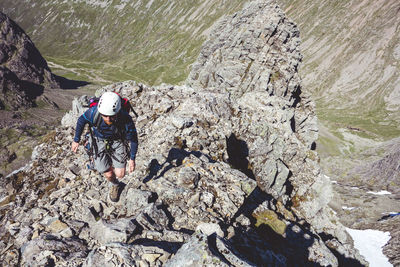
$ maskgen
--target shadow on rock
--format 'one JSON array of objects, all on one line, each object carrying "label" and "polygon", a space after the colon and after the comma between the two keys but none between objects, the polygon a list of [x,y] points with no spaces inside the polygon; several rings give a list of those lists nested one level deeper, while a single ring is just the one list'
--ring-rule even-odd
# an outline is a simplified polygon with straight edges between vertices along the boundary
[{"label": "shadow on rock", "polygon": [[27,81],[20,80],[20,81],[22,88],[26,88],[25,92],[28,98],[33,100],[37,97],[43,94],[44,90],[44,87],[40,85]]},{"label": "shadow on rock", "polygon": [[[249,224],[253,227],[235,227],[235,234],[229,241],[233,244],[235,249],[239,252],[238,257],[246,254],[246,260],[254,263],[258,266],[264,266],[266,262],[278,266],[323,266],[319,263],[308,260],[315,257],[315,253],[319,253],[324,257],[326,261],[330,262],[332,255],[328,255],[328,250],[322,248],[318,249],[318,243],[325,243],[330,240],[334,240],[333,236],[322,233],[317,234],[311,230],[311,226],[303,220],[297,217],[293,214],[295,220],[291,221],[286,219],[271,206],[276,206],[276,200],[270,195],[262,191],[260,188],[256,187],[250,195],[246,199],[243,204],[229,222],[229,224],[221,227],[226,229],[237,222],[243,219],[242,215],[249,219]],[[346,257],[334,249],[326,246],[329,250],[337,259],[339,266],[363,266],[358,260]],[[256,214],[256,209],[262,204],[268,203],[266,214]],[[258,221],[257,215],[261,216],[262,220]],[[281,228],[276,227],[281,220]],[[286,260],[281,261],[282,257]],[[268,216],[273,213],[274,216]]]},{"label": "shadow on rock", "polygon": [[[163,176],[167,172],[173,168],[181,166],[183,162],[183,160],[191,155],[193,155],[198,158],[203,156],[207,158],[211,163],[216,163],[209,156],[202,153],[198,151],[191,151],[189,152],[183,149],[175,148],[171,148],[169,152],[166,160],[164,163],[160,164],[157,159],[152,159],[149,165],[148,170],[149,174],[144,178],[143,182],[146,183],[153,179],[158,179]],[[160,174],[157,175],[160,170],[162,170]]]},{"label": "shadow on rock", "polygon": [[213,254],[213,255],[217,257],[223,262],[229,266],[230,265],[231,265],[230,261],[227,260],[225,256],[221,253],[220,252],[217,246],[217,236],[215,233],[208,236],[207,239],[208,246],[210,250]]},{"label": "shadow on rock", "polygon": [[[347,257],[336,250],[328,246],[327,245],[328,248],[331,252],[337,259],[340,267],[341,266],[349,266],[360,267],[365,266],[356,259]],[[334,238],[333,236],[323,233],[319,233],[319,235],[322,239],[325,242]]]},{"label": "shadow on rock", "polygon": [[237,138],[234,134],[231,134],[226,140],[228,159],[228,163],[232,165],[234,168],[239,170],[245,174],[250,178],[254,180],[255,180],[255,176],[253,172],[249,167],[249,160],[248,162],[247,158],[249,155],[249,151],[248,146],[246,142]]},{"label": "shadow on rock", "polygon": [[[258,266],[289,266],[282,255],[283,253],[275,247],[285,248],[285,242],[283,237],[278,235],[269,227],[265,225],[261,225],[258,227],[244,227],[240,225],[235,228],[235,233],[233,237],[229,239],[230,243],[234,245],[234,248],[237,252],[237,257],[241,257],[243,260],[254,263]],[[240,217],[244,216],[250,220],[249,224],[253,226],[256,224],[256,220],[252,214],[262,203],[266,201],[270,202],[274,201],[273,197],[263,191],[257,186],[245,200],[242,206],[238,210],[227,225],[222,227],[226,229],[237,220],[240,220]],[[247,255],[245,259],[243,259],[243,255]]]},{"label": "shadow on rock", "polygon": [[253,218],[252,215],[253,211],[263,203],[263,202],[268,201],[273,201],[273,197],[270,195],[264,192],[257,186],[244,201],[243,204],[237,211],[230,221],[233,222],[241,215],[243,215],[249,218]]}]

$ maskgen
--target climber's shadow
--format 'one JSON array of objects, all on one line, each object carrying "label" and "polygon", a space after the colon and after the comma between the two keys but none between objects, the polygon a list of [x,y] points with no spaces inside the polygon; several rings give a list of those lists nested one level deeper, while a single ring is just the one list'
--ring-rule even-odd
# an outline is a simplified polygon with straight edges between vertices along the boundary
[{"label": "climber's shadow", "polygon": [[[175,167],[179,167],[182,163],[185,158],[193,155],[199,158],[202,156],[206,157],[211,163],[215,163],[215,160],[211,159],[211,157],[198,151],[187,151],[183,148],[174,148],[176,147],[170,149],[167,158],[164,163],[161,164],[157,159],[152,159],[149,165],[147,170],[148,174],[143,180],[144,184],[153,179],[157,179],[163,176],[166,172]],[[228,159],[228,163],[234,168],[239,170],[245,174],[251,179],[255,179],[255,176],[253,172],[249,167],[249,162],[247,159],[249,152],[248,147],[246,142],[237,138],[233,133],[230,136],[226,138],[226,143]]]},{"label": "climber's shadow", "polygon": [[164,174],[173,168],[178,167],[182,165],[184,159],[192,155],[198,158],[204,156],[211,162],[216,162],[209,157],[209,156],[204,154],[199,151],[187,151],[183,149],[175,148],[171,148],[168,154],[167,158],[164,163],[160,164],[157,159],[152,159],[148,167],[148,174],[143,180],[144,184],[153,179],[158,179],[164,176]]}]

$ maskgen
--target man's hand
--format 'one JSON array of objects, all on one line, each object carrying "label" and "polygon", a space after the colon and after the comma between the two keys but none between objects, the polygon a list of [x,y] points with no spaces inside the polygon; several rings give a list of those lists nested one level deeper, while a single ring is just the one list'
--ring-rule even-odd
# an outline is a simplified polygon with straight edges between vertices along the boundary
[{"label": "man's hand", "polygon": [[135,169],[135,160],[130,159],[129,162],[129,173],[132,173]]},{"label": "man's hand", "polygon": [[79,143],[78,143],[74,141],[73,141],[71,146],[71,150],[76,153],[79,146]]}]

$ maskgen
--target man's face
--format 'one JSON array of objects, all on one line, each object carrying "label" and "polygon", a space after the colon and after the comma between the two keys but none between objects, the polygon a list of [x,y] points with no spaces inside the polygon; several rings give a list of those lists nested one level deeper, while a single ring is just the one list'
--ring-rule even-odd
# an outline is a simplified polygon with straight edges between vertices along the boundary
[{"label": "man's face", "polygon": [[116,117],[115,115],[113,116],[109,116],[101,114],[102,117],[104,121],[107,125],[109,125],[113,124],[113,121],[114,123]]}]

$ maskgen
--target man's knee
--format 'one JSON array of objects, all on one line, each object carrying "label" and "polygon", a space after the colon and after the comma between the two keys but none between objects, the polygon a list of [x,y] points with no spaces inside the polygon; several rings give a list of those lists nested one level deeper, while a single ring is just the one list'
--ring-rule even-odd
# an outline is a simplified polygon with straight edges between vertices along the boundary
[{"label": "man's knee", "polygon": [[125,168],[115,168],[114,170],[116,177],[120,179],[124,177],[125,175]]},{"label": "man's knee", "polygon": [[112,179],[114,175],[112,168],[111,167],[104,172],[103,173],[104,177],[106,177],[108,179]]}]

